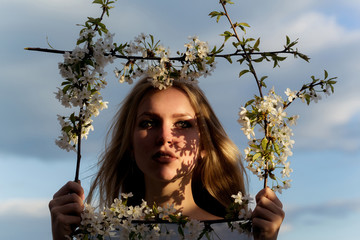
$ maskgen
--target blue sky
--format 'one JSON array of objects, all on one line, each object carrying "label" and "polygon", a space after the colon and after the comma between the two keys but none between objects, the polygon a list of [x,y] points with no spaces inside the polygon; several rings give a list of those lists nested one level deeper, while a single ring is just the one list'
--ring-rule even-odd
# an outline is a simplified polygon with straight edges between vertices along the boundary
[{"label": "blue sky", "polygon": [[[318,0],[290,1],[280,0],[268,1],[255,0],[251,1],[237,1],[229,9],[233,20],[250,23],[249,36],[261,37],[262,50],[282,49],[287,34],[294,40],[299,38],[298,48],[311,57],[310,64],[291,58],[275,70],[269,65],[260,65],[256,67],[260,74],[269,75],[269,86],[274,85],[279,94],[287,88],[298,89],[312,75],[321,76],[326,68],[331,76],[337,76],[339,81],[335,88],[335,94],[309,106],[297,101],[289,110],[289,114],[300,114],[300,119],[294,129],[294,156],[290,159],[294,171],[292,175],[292,187],[279,196],[285,205],[286,215],[279,239],[357,239],[360,211],[359,173],[360,167],[360,99],[358,91],[360,87],[359,75],[360,57],[360,4],[358,0]],[[62,151],[55,146],[54,140],[61,133],[55,115],[66,113],[53,94],[61,82],[57,67],[62,57],[58,55],[24,51],[24,47],[47,47],[47,39],[54,48],[71,50],[74,46],[79,29],[76,25],[84,22],[87,16],[98,16],[100,11],[90,0],[32,0],[2,1],[0,12],[1,19],[0,58],[1,85],[0,92],[1,109],[0,128],[0,232],[3,239],[44,239],[50,239],[50,221],[47,204],[59,187],[74,177],[75,165],[75,154]],[[227,23],[221,20],[218,24],[207,16],[210,11],[221,9],[216,0],[174,1],[119,0],[106,23],[115,36],[115,42],[126,42],[142,32],[152,34],[175,53],[177,49],[182,50],[188,36],[196,35],[213,45],[222,42],[219,34],[228,29]],[[255,84],[251,78],[237,79],[240,66],[219,61],[214,74],[200,82],[228,133],[242,150],[247,142],[236,121],[240,106],[256,92]],[[95,170],[94,166],[103,147],[107,128],[118,105],[131,86],[118,84],[111,71],[121,61],[117,61],[108,70],[108,88],[101,94],[111,104],[94,121],[95,130],[84,144],[81,178],[86,190]],[[261,183],[251,176],[250,190],[253,195],[261,188]]]}]

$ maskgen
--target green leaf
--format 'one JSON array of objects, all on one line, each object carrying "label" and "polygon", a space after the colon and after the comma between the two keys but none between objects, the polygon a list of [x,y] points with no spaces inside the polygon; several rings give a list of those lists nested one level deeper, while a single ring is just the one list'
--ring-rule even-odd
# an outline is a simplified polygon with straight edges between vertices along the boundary
[{"label": "green leaf", "polygon": [[71,86],[72,88],[72,85],[66,85],[62,90],[62,91],[65,95],[67,91],[68,91]]},{"label": "green leaf", "polygon": [[149,34],[151,40],[151,44],[153,47],[154,43],[154,36],[151,34]]},{"label": "green leaf", "polygon": [[250,25],[244,22],[240,23],[237,23],[238,27],[239,26],[249,27],[250,29]]},{"label": "green leaf", "polygon": [[101,4],[102,6],[103,2],[102,0],[95,0],[91,3],[96,4]]},{"label": "green leaf", "polygon": [[263,150],[265,151],[267,148],[269,142],[267,138],[265,136],[262,140],[261,145]]},{"label": "green leaf", "polygon": [[239,74],[239,78],[243,75],[251,71],[247,69],[244,70],[242,70]]},{"label": "green leaf", "polygon": [[267,173],[269,174],[269,176],[272,180],[276,180],[276,176],[271,172]]},{"label": "green leaf", "polygon": [[328,73],[325,69],[324,71],[324,79],[327,79],[328,77]]},{"label": "green leaf", "polygon": [[258,63],[262,62],[265,58],[263,57],[259,57],[261,58],[253,59],[251,60],[255,62]]},{"label": "green leaf", "polygon": [[311,96],[309,94],[305,94],[305,98],[307,105],[309,105],[311,101]]},{"label": "green leaf", "polygon": [[62,81],[61,86],[67,85],[72,83],[72,82],[68,80],[63,82]]},{"label": "green leaf", "polygon": [[233,36],[233,34],[231,32],[227,31],[226,31],[222,34],[220,34],[220,36],[224,36],[225,37],[225,41],[224,39],[225,43],[229,38]]},{"label": "green leaf", "polygon": [[214,11],[213,11],[209,13],[209,16],[212,17],[210,18],[215,17],[220,14],[220,12]]},{"label": "green leaf", "polygon": [[76,116],[75,118],[75,113],[72,113],[69,118],[69,119],[75,126]]},{"label": "green leaf", "polygon": [[70,126],[64,126],[62,129],[63,132],[68,133],[74,128]]},{"label": "green leaf", "polygon": [[252,103],[256,100],[252,99],[247,102],[246,103],[244,107],[246,108],[248,106],[252,104]]},{"label": "green leaf", "polygon": [[232,64],[232,60],[230,56],[231,55],[227,55],[226,57],[225,55],[225,58],[228,62]]},{"label": "green leaf", "polygon": [[206,63],[207,64],[212,64],[215,60],[215,56],[211,56]]},{"label": "green leaf", "polygon": [[178,227],[178,231],[180,235],[184,237],[184,233],[182,228],[180,224]]},{"label": "green leaf", "polygon": [[286,60],[287,57],[282,57],[278,56],[275,58],[279,61],[283,61]]},{"label": "green leaf", "polygon": [[260,81],[263,82],[264,82],[264,80],[268,78],[268,76],[265,76],[261,77]]},{"label": "green leaf", "polygon": [[256,40],[253,38],[247,38],[245,42],[247,42],[245,43],[251,42]]},{"label": "green leaf", "polygon": [[256,51],[259,51],[258,47],[259,47],[260,42],[260,38],[258,38],[253,47]]},{"label": "green leaf", "polygon": [[82,38],[84,39],[79,39],[76,44],[77,45],[79,45],[84,42],[88,40],[86,39]]},{"label": "green leaf", "polygon": [[221,17],[222,16],[226,14],[224,12],[220,12],[214,11],[210,13],[209,14],[209,15],[211,18],[216,17],[216,22],[220,22],[219,21]]},{"label": "green leaf", "polygon": [[307,56],[303,54],[299,53],[296,54],[299,56],[299,57],[307,62],[309,62],[310,58]]},{"label": "green leaf", "polygon": [[232,42],[233,46],[236,48],[238,48],[239,45],[241,45],[241,42]]},{"label": "green leaf", "polygon": [[334,92],[334,88],[331,84],[330,87],[333,94]]},{"label": "green leaf", "polygon": [[237,60],[240,64],[241,65],[246,59],[247,58],[243,57]]},{"label": "green leaf", "polygon": [[277,154],[280,155],[281,154],[279,146],[275,141],[274,143],[273,146],[274,144],[274,149]]},{"label": "green leaf", "polygon": [[254,154],[252,158],[253,162],[254,161],[260,157],[261,157],[261,153],[259,152],[255,154]]}]

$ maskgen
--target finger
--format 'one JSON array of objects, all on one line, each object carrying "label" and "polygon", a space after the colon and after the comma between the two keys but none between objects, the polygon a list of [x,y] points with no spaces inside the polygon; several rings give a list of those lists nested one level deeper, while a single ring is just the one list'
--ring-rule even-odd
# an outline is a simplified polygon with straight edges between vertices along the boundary
[{"label": "finger", "polygon": [[271,239],[275,236],[277,235],[281,223],[275,222],[270,222],[260,218],[257,218],[253,219],[252,223],[254,234],[254,236],[258,236],[258,237],[254,239]]},{"label": "finger", "polygon": [[74,225],[80,225],[81,221],[81,217],[80,216],[62,215],[58,215],[54,220],[54,224],[57,225],[64,227]]},{"label": "finger", "polygon": [[59,191],[54,194],[53,198],[56,198],[60,196],[66,195],[70,193],[75,193],[80,196],[82,197],[84,195],[84,191],[80,184],[81,183],[73,182],[75,181],[70,181],[66,183]]},{"label": "finger", "polygon": [[50,210],[55,207],[60,206],[61,206],[72,203],[76,203],[80,205],[81,206],[83,206],[83,199],[78,195],[74,193],[70,194],[69,194],[61,196],[55,198],[49,202],[49,208]]},{"label": "finger", "polygon": [[267,198],[273,202],[278,206],[281,208],[283,208],[283,205],[276,195],[274,191],[272,191],[268,186],[260,191],[259,192],[256,196],[256,202],[258,203],[263,197]]},{"label": "finger", "polygon": [[284,215],[284,211],[282,210],[281,206],[280,206],[273,201],[265,197],[263,197],[257,202],[257,206],[268,210],[269,211],[277,215],[283,216]]},{"label": "finger", "polygon": [[258,218],[266,220],[271,222],[276,221],[282,222],[285,216],[285,215],[284,211],[271,202],[271,201],[267,199],[264,201],[269,201],[269,204],[263,204],[261,203],[257,205],[252,214],[253,219],[254,218]]},{"label": "finger", "polygon": [[56,217],[64,215],[75,216],[80,216],[84,208],[85,207],[81,204],[77,203],[68,203],[68,204],[56,206],[51,209],[51,215]]}]

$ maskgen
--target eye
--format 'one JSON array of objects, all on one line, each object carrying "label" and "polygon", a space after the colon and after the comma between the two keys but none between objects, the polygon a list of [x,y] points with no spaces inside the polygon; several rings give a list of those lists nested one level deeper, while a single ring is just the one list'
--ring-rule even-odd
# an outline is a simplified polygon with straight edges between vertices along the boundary
[{"label": "eye", "polygon": [[175,127],[183,129],[187,128],[191,128],[192,126],[192,124],[188,121],[178,121],[175,123]]},{"label": "eye", "polygon": [[154,120],[143,120],[139,122],[138,126],[142,129],[149,129],[155,126],[155,124],[156,124]]}]

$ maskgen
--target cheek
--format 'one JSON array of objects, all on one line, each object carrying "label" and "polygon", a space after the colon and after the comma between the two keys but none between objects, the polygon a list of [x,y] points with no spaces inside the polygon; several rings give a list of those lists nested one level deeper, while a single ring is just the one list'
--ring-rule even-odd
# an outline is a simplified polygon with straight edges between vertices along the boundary
[{"label": "cheek", "polygon": [[179,152],[180,150],[180,154],[184,159],[187,163],[193,162],[194,164],[199,156],[200,137],[198,132],[189,132],[188,134],[184,134],[179,142],[178,147]]},{"label": "cheek", "polygon": [[198,132],[194,132],[190,131],[186,134],[183,135],[185,136],[181,136],[181,140],[180,142],[182,143],[182,147],[187,149],[188,150],[197,151],[199,147],[200,143],[200,136]]},{"label": "cheek", "polygon": [[147,139],[147,135],[141,131],[135,131],[133,137],[133,142],[132,142],[135,159],[136,158],[140,156],[145,152],[147,151],[145,150],[148,146],[149,142]]},{"label": "cheek", "polygon": [[133,137],[133,146],[140,146],[147,143],[150,139],[149,140],[150,136],[149,136],[146,131],[142,130],[138,130],[134,132]]},{"label": "cheek", "polygon": [[148,152],[147,141],[143,140],[147,137],[144,134],[139,131],[135,131],[133,137],[133,143],[132,141],[133,149],[133,155],[135,162],[137,166],[140,170],[142,173],[147,168],[146,165],[146,161],[143,160],[146,158],[146,154],[144,153]]}]

